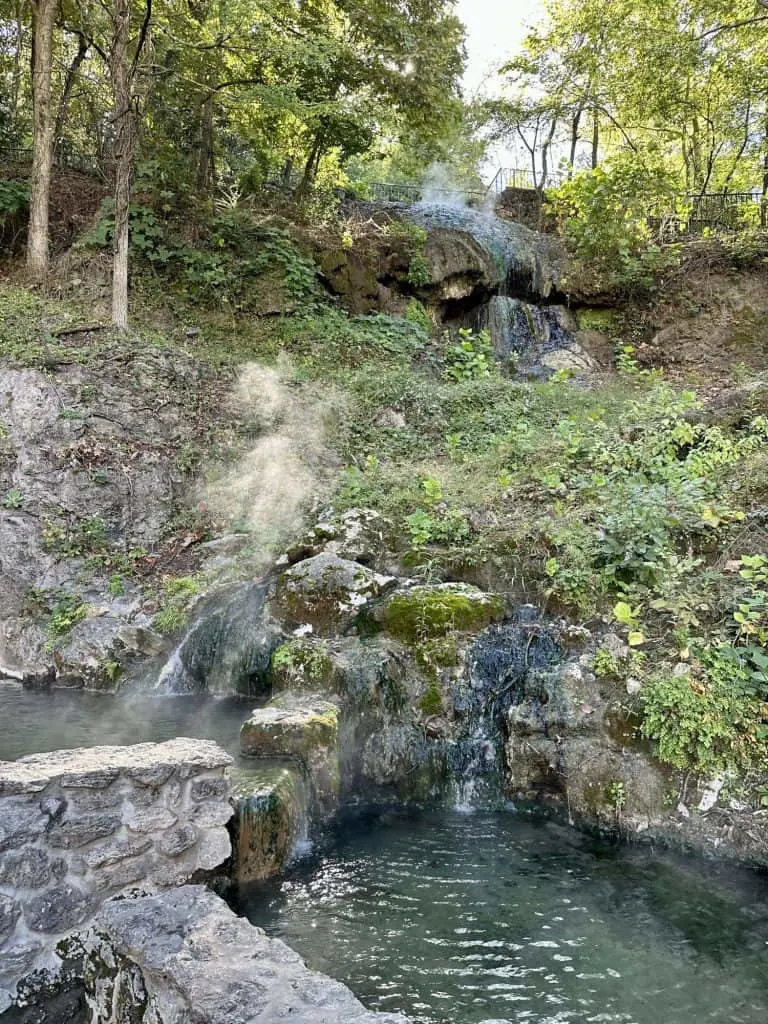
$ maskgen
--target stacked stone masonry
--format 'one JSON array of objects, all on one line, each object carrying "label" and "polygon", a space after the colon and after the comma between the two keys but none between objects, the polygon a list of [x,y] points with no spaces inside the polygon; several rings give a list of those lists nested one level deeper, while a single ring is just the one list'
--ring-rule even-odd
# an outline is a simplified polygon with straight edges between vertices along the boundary
[{"label": "stacked stone masonry", "polygon": [[148,892],[182,885],[199,873],[218,868],[231,854],[227,823],[231,816],[229,766],[233,760],[213,742],[180,738],[164,743],[71,750],[33,756],[13,762],[0,762],[0,1013],[14,998],[18,981],[33,971],[56,967],[56,944],[74,930],[83,928],[107,898],[138,888]]}]

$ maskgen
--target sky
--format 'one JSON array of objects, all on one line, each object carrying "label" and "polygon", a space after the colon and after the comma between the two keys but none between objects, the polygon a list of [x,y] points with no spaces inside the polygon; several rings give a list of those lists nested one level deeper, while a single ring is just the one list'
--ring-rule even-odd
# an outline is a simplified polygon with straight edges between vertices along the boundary
[{"label": "sky", "polygon": [[[529,24],[543,15],[543,0],[457,0],[456,13],[466,26],[467,32],[466,44],[468,59],[463,81],[465,94],[469,99],[481,86],[486,93],[494,93],[492,78],[483,86],[484,80],[495,66],[518,50]],[[528,155],[505,146],[492,147],[482,169],[483,176],[489,181],[498,167],[528,166]]]},{"label": "sky", "polygon": [[527,25],[543,14],[543,0],[457,0],[456,12],[467,28],[468,63],[464,78],[464,84],[467,95],[472,95],[479,86],[490,69],[517,49],[525,33]]}]

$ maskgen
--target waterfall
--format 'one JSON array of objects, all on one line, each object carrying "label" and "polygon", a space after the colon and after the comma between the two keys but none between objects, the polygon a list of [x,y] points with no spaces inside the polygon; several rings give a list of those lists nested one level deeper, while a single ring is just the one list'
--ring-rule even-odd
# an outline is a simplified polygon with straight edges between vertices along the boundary
[{"label": "waterfall", "polygon": [[503,294],[491,297],[489,302],[477,312],[476,329],[488,331],[496,354],[500,361],[516,370],[518,375],[530,377],[547,377],[552,369],[547,358],[553,353],[573,350],[575,345],[573,317],[565,308],[560,306],[540,306]]},{"label": "waterfall", "polygon": [[452,783],[450,801],[456,810],[467,812],[481,806],[503,806],[503,758],[506,717],[510,709],[520,702],[523,694],[539,688],[545,693],[546,687],[537,685],[553,672],[562,661],[562,653],[548,626],[534,606],[520,606],[511,622],[489,627],[476,640],[469,654],[469,685],[463,693],[454,695],[454,708],[466,721],[464,737],[451,745],[448,756]]},{"label": "waterfall", "polygon": [[552,237],[535,232],[523,225],[497,217],[491,208],[474,208],[456,203],[422,201],[413,205],[407,214],[414,222],[428,229],[445,229],[466,233],[487,254],[495,268],[496,294],[474,311],[464,323],[476,330],[488,330],[498,360],[522,377],[547,378],[556,369],[584,370],[590,368],[591,362],[575,340],[577,326],[574,317],[565,307],[551,302],[558,294],[565,267],[565,254],[559,242]]}]

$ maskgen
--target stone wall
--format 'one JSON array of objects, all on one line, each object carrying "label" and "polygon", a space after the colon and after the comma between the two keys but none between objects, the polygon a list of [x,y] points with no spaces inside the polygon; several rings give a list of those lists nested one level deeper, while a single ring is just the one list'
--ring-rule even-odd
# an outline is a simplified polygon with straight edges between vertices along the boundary
[{"label": "stone wall", "polygon": [[83,927],[107,898],[137,888],[153,890],[182,885],[200,872],[215,869],[230,856],[230,839],[225,825],[231,816],[229,768],[232,759],[213,742],[180,738],[161,744],[90,748],[36,755],[13,762],[0,762],[0,1014],[15,997],[17,982],[33,971],[57,967],[56,945],[74,930]]},{"label": "stone wall", "polygon": [[268,938],[262,930],[235,916],[223,901],[202,886],[190,885],[162,894],[105,903],[84,938],[86,995],[94,1024],[175,1024],[193,1020],[198,1024],[271,1024],[288,1019],[293,1024],[409,1024],[404,1015],[367,1011],[343,984],[308,969],[299,956],[281,941]]}]

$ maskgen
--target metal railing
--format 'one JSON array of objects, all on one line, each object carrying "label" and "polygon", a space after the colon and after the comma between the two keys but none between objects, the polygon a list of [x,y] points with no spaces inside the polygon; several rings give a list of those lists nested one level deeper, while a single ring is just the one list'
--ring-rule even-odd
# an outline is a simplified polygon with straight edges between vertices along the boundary
[{"label": "metal railing", "polygon": [[418,202],[426,197],[435,200],[449,202],[458,200],[463,201],[468,201],[472,199],[484,199],[487,193],[482,190],[469,190],[438,188],[411,183],[368,182],[367,187],[368,196],[372,201],[383,202],[398,202],[410,204]]},{"label": "metal railing", "polygon": [[[79,171],[88,174],[97,174],[103,178],[105,172],[104,163],[95,156],[74,152],[64,146],[57,146],[54,152],[54,163],[57,168]],[[25,165],[32,163],[33,152],[31,148],[18,148],[0,149],[0,160],[13,164]]]},{"label": "metal railing", "polygon": [[648,221],[657,238],[661,241],[671,241],[688,237],[697,237],[710,232],[717,234],[736,232],[751,227],[766,226],[766,199],[759,190],[749,192],[705,193],[680,197],[679,209],[655,210],[649,214]]},{"label": "metal railing", "polygon": [[540,171],[535,177],[531,169],[519,168],[502,168],[498,169],[494,177],[488,186],[487,192],[498,196],[508,188],[514,188],[526,190],[539,190],[543,188],[557,188],[565,181],[565,175],[558,172],[549,172],[545,175]]}]

